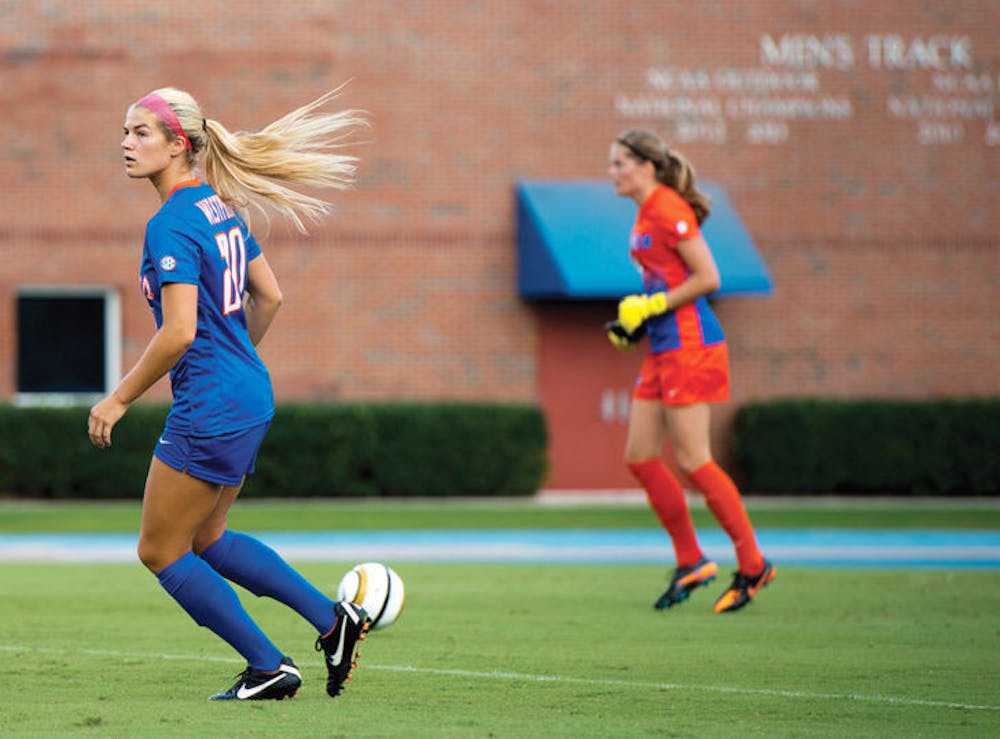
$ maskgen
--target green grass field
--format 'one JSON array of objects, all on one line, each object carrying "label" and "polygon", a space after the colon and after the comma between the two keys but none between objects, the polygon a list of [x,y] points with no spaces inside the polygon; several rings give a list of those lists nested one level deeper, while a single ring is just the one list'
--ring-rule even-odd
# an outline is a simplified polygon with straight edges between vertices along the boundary
[{"label": "green grass field", "polygon": [[[659,527],[654,515],[645,503],[611,504],[548,505],[521,499],[505,499],[330,500],[280,501],[253,498],[239,501],[229,516],[234,528],[257,531],[496,528],[623,528]],[[856,501],[759,499],[747,503],[756,528],[857,528],[1000,529],[1000,503],[985,498],[959,501],[914,499]],[[33,532],[134,532],[138,529],[140,509],[137,501],[80,503],[76,502],[32,502],[0,501],[0,533]],[[692,506],[692,515],[697,527],[718,526],[703,504]]]},{"label": "green grass field", "polygon": [[[0,704],[0,734],[7,736],[271,736],[530,737],[543,736],[1000,736],[1000,626],[1000,571],[899,570],[780,567],[778,577],[746,610],[715,616],[710,607],[730,573],[671,612],[656,612],[649,606],[664,585],[666,565],[584,565],[428,564],[391,562],[407,583],[407,604],[399,622],[367,638],[358,670],[342,697],[332,700],[324,694],[324,669],[308,626],[281,605],[240,592],[250,612],[303,670],[304,686],[295,700],[234,705],[207,703],[206,696],[227,686],[243,666],[238,656],[209,632],[194,625],[139,564],[0,564],[0,652],[14,675]],[[383,521],[383,528],[420,527],[421,522],[454,527],[526,525],[532,506],[497,504],[488,516],[480,504],[426,504],[390,505],[243,505],[233,524],[250,529],[317,529],[317,520]],[[136,506],[0,506],[0,532],[23,531],[27,514],[37,531],[79,530],[92,515],[90,530],[118,530],[117,518],[135,520]],[[548,526],[655,525],[644,508],[537,510]],[[913,510],[897,512],[912,526],[963,528],[966,512],[933,506],[924,523],[915,522]],[[849,526],[888,526],[889,513],[816,511],[821,527],[842,516]],[[330,590],[353,562],[300,564],[305,576]],[[995,511],[974,510],[964,528],[996,528]],[[808,517],[775,509],[770,516],[804,526]],[[766,511],[751,511],[760,527]]]}]

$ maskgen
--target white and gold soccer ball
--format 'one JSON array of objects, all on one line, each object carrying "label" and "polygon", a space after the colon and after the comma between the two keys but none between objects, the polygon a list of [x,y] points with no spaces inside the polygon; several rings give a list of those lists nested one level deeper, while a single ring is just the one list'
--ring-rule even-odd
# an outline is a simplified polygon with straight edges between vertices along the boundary
[{"label": "white and gold soccer ball", "polygon": [[345,574],[339,584],[337,591],[337,599],[349,601],[364,608],[371,620],[371,629],[376,630],[384,628],[397,621],[405,602],[405,588],[402,580],[396,572],[382,563],[369,562],[357,565]]}]

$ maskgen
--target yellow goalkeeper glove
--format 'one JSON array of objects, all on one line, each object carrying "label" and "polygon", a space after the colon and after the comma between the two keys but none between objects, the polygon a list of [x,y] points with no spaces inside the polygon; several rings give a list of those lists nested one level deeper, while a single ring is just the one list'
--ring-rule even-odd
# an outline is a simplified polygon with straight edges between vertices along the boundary
[{"label": "yellow goalkeeper glove", "polygon": [[645,327],[641,326],[635,332],[631,333],[626,332],[618,321],[614,320],[606,323],[604,327],[609,340],[619,351],[629,351],[640,341],[645,334]]},{"label": "yellow goalkeeper glove", "polygon": [[623,330],[629,334],[634,334],[639,327],[643,325],[648,318],[666,313],[669,309],[666,299],[666,294],[662,291],[649,295],[628,295],[618,303],[618,322]]}]

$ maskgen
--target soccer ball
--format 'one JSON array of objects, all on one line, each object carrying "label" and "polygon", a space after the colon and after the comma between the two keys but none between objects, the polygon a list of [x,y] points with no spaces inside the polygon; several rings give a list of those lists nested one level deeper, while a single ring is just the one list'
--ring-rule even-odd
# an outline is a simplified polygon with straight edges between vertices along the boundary
[{"label": "soccer ball", "polygon": [[357,565],[344,575],[337,588],[337,599],[349,601],[364,608],[371,620],[371,629],[376,630],[384,628],[396,621],[402,610],[405,600],[405,591],[403,581],[395,571],[381,563],[370,562]]}]

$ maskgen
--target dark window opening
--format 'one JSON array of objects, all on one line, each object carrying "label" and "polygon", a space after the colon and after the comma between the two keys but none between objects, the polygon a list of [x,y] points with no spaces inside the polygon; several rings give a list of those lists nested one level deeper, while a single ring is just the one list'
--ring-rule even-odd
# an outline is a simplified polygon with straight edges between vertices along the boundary
[{"label": "dark window opening", "polygon": [[105,393],[106,372],[105,301],[104,295],[86,296],[23,296],[18,296],[17,325],[18,335],[17,386],[20,393]]}]

